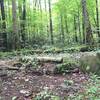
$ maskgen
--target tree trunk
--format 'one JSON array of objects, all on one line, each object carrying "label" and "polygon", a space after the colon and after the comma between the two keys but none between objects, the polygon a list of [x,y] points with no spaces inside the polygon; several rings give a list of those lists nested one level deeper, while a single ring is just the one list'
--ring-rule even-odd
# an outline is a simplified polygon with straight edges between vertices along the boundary
[{"label": "tree trunk", "polygon": [[23,5],[22,18],[22,26],[21,24],[22,28],[22,33],[21,31],[22,35],[22,40],[25,47],[25,40],[26,42],[25,33],[25,26],[26,14],[26,3],[25,5],[26,1],[27,0],[23,0]]},{"label": "tree trunk", "polygon": [[47,0],[44,0],[45,7],[46,19],[47,21],[45,31],[46,29],[47,37],[49,37],[49,36],[48,32],[49,34],[48,29],[48,22],[47,9]]},{"label": "tree trunk", "polygon": [[76,16],[74,14],[74,25],[75,37],[75,42],[78,42],[77,31],[77,27],[76,20]]},{"label": "tree trunk", "polygon": [[69,39],[69,32],[70,34],[68,27],[68,18],[66,14],[64,16],[65,26],[65,30],[68,40],[68,44],[70,40]]},{"label": "tree trunk", "polygon": [[7,49],[7,33],[5,32],[6,30],[5,31],[6,27],[6,23],[5,19],[6,21],[5,15],[4,2],[4,0],[0,0],[1,13],[2,25],[1,23],[2,26],[1,27],[3,32],[1,33],[2,41],[3,41],[2,46],[5,48],[3,49]]},{"label": "tree trunk", "polygon": [[64,31],[63,20],[63,16],[64,15],[60,14],[61,24],[61,32],[62,38],[61,38],[64,45],[65,39]]},{"label": "tree trunk", "polygon": [[78,8],[78,29],[79,33],[80,43],[82,43],[82,42],[81,29],[80,19],[80,15],[79,6]]},{"label": "tree trunk", "polygon": [[12,19],[13,25],[13,29],[12,42],[12,49],[16,49],[19,48],[19,43],[18,38],[19,40],[18,35],[18,31],[17,18],[16,5],[16,0],[12,0]]},{"label": "tree trunk", "polygon": [[43,32],[43,22],[42,9],[42,2],[43,1],[39,0],[39,7],[41,20],[40,29],[40,33],[42,36]]},{"label": "tree trunk", "polygon": [[83,38],[85,38],[85,42],[86,44],[90,44],[93,43],[93,36],[90,22],[87,8],[86,1],[87,0],[81,0],[82,6],[82,11],[83,17],[83,21],[84,33],[85,37]]},{"label": "tree trunk", "polygon": [[68,25],[68,20],[66,15],[64,16],[65,24],[66,33],[69,34]]},{"label": "tree trunk", "polygon": [[51,40],[51,44],[54,44],[53,33],[53,28],[52,21],[52,17],[51,4],[51,0],[48,0],[49,8],[49,17],[50,29]]},{"label": "tree trunk", "polygon": [[99,8],[98,4],[98,0],[96,0],[96,18],[97,22],[96,20],[97,26],[97,31],[99,39],[99,43],[100,41],[100,30],[99,27],[100,29],[99,22],[99,10],[98,6]]}]

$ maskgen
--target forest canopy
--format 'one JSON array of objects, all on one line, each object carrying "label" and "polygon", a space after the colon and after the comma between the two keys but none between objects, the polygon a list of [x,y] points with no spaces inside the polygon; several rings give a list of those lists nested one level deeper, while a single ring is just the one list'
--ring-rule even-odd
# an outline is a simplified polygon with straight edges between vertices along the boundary
[{"label": "forest canopy", "polygon": [[99,27],[100,19],[99,12],[100,14],[100,1],[98,0],[0,0],[0,43],[1,49],[7,49],[5,50],[14,49],[19,49],[28,46],[52,44],[64,45],[73,44],[90,44],[99,43],[100,33]]}]

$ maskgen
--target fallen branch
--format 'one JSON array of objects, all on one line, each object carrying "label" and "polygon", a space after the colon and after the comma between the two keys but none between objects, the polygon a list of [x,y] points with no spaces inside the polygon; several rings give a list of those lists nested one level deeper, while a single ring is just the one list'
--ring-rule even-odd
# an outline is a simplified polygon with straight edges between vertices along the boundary
[{"label": "fallen branch", "polygon": [[17,67],[5,66],[7,67],[1,67],[0,70],[19,70],[19,68]]}]

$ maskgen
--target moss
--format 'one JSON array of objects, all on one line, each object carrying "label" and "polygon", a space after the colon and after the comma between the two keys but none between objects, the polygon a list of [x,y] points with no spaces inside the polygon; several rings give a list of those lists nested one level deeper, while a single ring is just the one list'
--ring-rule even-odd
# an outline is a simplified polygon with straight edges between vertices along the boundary
[{"label": "moss", "polygon": [[80,59],[80,66],[81,70],[85,73],[87,72],[90,73],[91,72],[96,74],[100,74],[100,58],[96,55],[97,56],[92,55],[90,56],[85,56]]},{"label": "moss", "polygon": [[65,74],[73,72],[71,71],[78,67],[78,63],[76,61],[70,60],[68,61],[67,61],[62,64],[58,64],[56,67],[54,72],[57,74],[61,74],[65,73]]}]

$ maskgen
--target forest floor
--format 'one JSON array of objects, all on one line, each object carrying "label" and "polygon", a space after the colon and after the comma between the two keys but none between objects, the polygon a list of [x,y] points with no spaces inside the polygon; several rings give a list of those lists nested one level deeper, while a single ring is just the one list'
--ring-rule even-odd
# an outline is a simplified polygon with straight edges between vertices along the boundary
[{"label": "forest floor", "polygon": [[[82,73],[81,71],[72,73],[65,75],[53,75],[55,74],[49,75],[44,74],[42,75],[30,70],[26,72],[25,69],[22,68],[21,70],[11,70],[7,71],[3,70],[4,71],[0,70],[0,100],[34,100],[34,98],[35,96],[43,91],[49,90],[48,91],[53,93],[55,95],[60,97],[61,99],[62,100],[68,100],[63,98],[65,97],[68,96],[73,96],[77,93],[80,92],[80,93],[85,91],[84,86],[89,83],[89,75]],[[12,59],[0,59],[0,68],[7,66],[13,67],[13,65],[15,65],[17,61],[17,57],[16,57]],[[55,66],[57,64],[55,63],[47,62],[49,63],[44,63],[42,64],[42,68],[51,68]],[[65,86],[64,82],[69,80],[70,82],[71,80],[71,84],[69,86]],[[48,100],[50,99],[46,99],[44,100]],[[60,57],[62,55],[61,53]],[[38,99],[41,100],[43,99]],[[65,55],[64,53],[63,55]],[[75,55],[77,55],[76,53]],[[56,100],[55,98],[54,100]],[[82,57],[82,54],[81,55]]]}]

